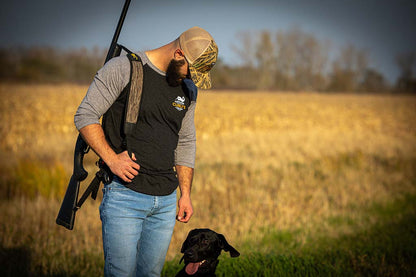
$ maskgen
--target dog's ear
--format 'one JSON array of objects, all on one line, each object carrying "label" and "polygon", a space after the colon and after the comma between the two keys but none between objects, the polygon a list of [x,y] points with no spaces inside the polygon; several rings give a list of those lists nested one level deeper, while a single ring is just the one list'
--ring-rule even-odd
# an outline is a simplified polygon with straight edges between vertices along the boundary
[{"label": "dog's ear", "polygon": [[181,253],[184,253],[188,247],[189,243],[189,242],[191,238],[197,231],[197,229],[194,229],[189,232],[187,237],[183,244],[181,249]]},{"label": "dog's ear", "polygon": [[234,258],[240,256],[240,253],[226,241],[225,236],[221,234],[217,234],[218,237],[220,241],[222,249],[227,252],[230,252],[230,256]]},{"label": "dog's ear", "polygon": [[181,253],[184,253],[187,247],[188,241],[187,239],[186,239],[183,244],[181,249]]}]

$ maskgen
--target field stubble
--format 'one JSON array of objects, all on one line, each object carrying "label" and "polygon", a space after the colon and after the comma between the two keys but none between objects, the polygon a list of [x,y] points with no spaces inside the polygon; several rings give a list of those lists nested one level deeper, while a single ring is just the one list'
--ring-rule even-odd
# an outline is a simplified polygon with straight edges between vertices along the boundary
[{"label": "field stubble", "polygon": [[[265,237],[273,231],[297,233],[291,239],[298,247],[307,244],[311,237],[325,235],[334,238],[364,230],[376,223],[377,218],[369,216],[363,211],[374,203],[388,203],[416,193],[416,98],[412,96],[296,93],[240,92],[200,92],[196,114],[197,140],[197,157],[192,197],[195,213],[190,223],[176,225],[167,260],[177,257],[182,242],[191,228],[208,227],[224,234],[233,245],[245,252],[261,252],[286,251],[277,245],[263,243]],[[73,149],[77,133],[73,125],[73,115],[87,88],[73,85],[49,86],[0,85],[0,111],[1,187],[2,197],[10,184],[20,186],[16,180],[24,180],[25,170],[46,166],[63,168],[61,188],[42,193],[38,196],[24,195],[26,183],[20,187],[23,191],[19,197],[10,197],[2,201],[0,219],[1,246],[5,249],[27,249],[35,258],[29,265],[32,271],[53,272],[71,272],[71,268],[63,268],[59,261],[50,262],[48,257],[77,257],[88,270],[97,265],[83,260],[83,254],[101,256],[101,230],[97,202],[88,201],[77,215],[76,230],[70,233],[53,223],[72,167]],[[88,171],[93,175],[95,154],[87,154]],[[75,273],[83,275],[84,270]]]}]

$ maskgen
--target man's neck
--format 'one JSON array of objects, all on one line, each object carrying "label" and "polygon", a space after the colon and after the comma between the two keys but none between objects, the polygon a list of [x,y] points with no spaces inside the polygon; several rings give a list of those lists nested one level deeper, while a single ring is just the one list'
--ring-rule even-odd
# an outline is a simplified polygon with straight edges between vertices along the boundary
[{"label": "man's neck", "polygon": [[146,51],[145,53],[147,56],[150,62],[160,70],[164,72],[166,72],[169,64],[170,62],[174,57],[174,52],[178,47],[176,39],[175,41],[160,47],[156,49]]}]

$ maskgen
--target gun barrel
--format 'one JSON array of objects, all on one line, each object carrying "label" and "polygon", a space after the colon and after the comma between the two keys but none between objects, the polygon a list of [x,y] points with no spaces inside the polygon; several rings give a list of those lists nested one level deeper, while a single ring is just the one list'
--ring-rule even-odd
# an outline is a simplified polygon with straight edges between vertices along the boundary
[{"label": "gun barrel", "polygon": [[130,4],[131,0],[126,0],[116,28],[107,56],[105,60],[105,62],[106,62],[115,56],[119,56],[118,55],[114,55],[117,45],[117,43],[125,17],[126,17],[127,11]]}]

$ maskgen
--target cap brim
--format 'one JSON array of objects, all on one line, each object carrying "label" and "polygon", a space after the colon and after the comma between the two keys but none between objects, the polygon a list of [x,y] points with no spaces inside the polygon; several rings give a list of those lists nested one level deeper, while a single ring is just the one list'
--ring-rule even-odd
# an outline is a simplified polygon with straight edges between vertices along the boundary
[{"label": "cap brim", "polygon": [[203,89],[210,89],[211,87],[211,79],[210,74],[209,72],[203,73],[197,71],[194,67],[190,66],[189,67],[190,73],[192,81],[193,81],[198,88]]}]

